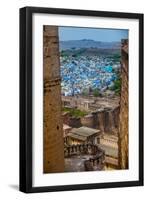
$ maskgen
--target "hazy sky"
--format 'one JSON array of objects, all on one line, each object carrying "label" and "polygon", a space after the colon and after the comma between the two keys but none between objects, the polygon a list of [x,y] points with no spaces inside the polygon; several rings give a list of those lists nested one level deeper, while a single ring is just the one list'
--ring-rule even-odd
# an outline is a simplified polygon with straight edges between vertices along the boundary
[{"label": "hazy sky", "polygon": [[68,27],[59,27],[59,40],[65,41],[66,40],[77,40],[86,39],[90,39],[98,41],[110,42],[115,41],[120,41],[122,39],[127,39],[128,37],[128,30],[118,29],[110,29],[92,28],[86,28]]}]

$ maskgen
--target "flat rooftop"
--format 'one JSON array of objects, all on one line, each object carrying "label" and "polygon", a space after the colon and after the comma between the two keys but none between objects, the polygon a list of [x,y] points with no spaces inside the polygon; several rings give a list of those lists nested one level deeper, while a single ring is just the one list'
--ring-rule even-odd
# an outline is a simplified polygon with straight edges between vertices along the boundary
[{"label": "flat rooftop", "polygon": [[70,137],[84,141],[88,138],[87,137],[98,134],[99,132],[100,134],[100,130],[87,127],[83,126],[79,128],[73,128],[70,132],[68,136],[70,136]]},{"label": "flat rooftop", "polygon": [[87,127],[83,126],[79,128],[73,128],[71,131],[71,133],[73,133],[81,135],[86,137],[91,136],[95,134],[100,132],[100,130]]},{"label": "flat rooftop", "polygon": [[72,133],[69,133],[68,136],[74,139],[81,140],[82,141],[86,141],[87,139],[87,137],[86,137]]}]

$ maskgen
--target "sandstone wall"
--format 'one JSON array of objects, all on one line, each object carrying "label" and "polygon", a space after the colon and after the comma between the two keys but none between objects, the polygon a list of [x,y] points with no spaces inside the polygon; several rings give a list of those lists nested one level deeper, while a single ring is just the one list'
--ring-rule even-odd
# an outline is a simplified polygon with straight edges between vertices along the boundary
[{"label": "sandstone wall", "polygon": [[78,118],[75,117],[70,115],[70,113],[66,112],[68,113],[63,113],[62,115],[62,119],[63,123],[68,125],[72,127],[78,128],[82,126],[80,117]]},{"label": "sandstone wall", "polygon": [[93,112],[93,113],[82,118],[81,119],[81,123],[84,127],[85,126],[92,128],[95,128],[101,130],[102,133],[112,134],[117,135],[118,133],[119,114],[119,105],[118,107],[111,109],[100,109],[99,111]]},{"label": "sandstone wall", "polygon": [[94,116],[91,114],[87,115],[86,116],[81,118],[81,123],[82,125],[87,127],[94,128],[95,124],[94,123]]},{"label": "sandstone wall", "polygon": [[43,58],[44,90],[44,142],[43,146],[44,150],[43,159],[43,165],[44,173],[59,172],[63,172],[64,170],[64,153],[63,130],[63,126],[61,114],[61,102],[60,73],[59,53],[58,32],[58,28],[54,26],[44,26],[43,35]]},{"label": "sandstone wall", "polygon": [[122,56],[122,84],[121,91],[120,108],[120,114],[119,131],[119,167],[122,169],[126,169],[129,167],[128,164],[128,127],[128,41],[126,40],[122,40],[122,48],[121,52]]}]

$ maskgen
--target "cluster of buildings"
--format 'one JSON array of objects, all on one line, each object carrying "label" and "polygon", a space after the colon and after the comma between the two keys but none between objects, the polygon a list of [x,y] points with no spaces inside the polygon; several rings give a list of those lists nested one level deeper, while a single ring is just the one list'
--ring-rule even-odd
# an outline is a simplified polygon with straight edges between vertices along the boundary
[{"label": "cluster of buildings", "polygon": [[[65,149],[69,148],[67,147],[72,147],[72,148],[80,145],[80,146],[88,144],[92,145],[99,148],[100,150],[100,151],[104,152],[105,156],[104,161],[103,170],[106,169],[104,170],[118,169],[118,137],[114,135],[101,134],[103,133],[100,130],[83,126],[82,126],[78,128],[73,128],[65,124],[63,124],[64,142]],[[70,160],[72,160],[72,156],[70,154]],[[73,151],[73,156],[75,156],[74,152]]]},{"label": "cluster of buildings", "polygon": [[[74,109],[78,109],[87,113],[84,117],[77,117],[71,116],[68,111],[62,113],[63,121],[63,128],[64,144],[65,148],[74,147],[81,145],[89,144],[94,145],[101,149],[101,150],[105,152],[105,158],[104,165],[102,165],[102,170],[118,169],[118,132],[119,110],[119,98],[93,97],[84,97],[79,95],[71,96],[62,96],[62,106],[67,108]],[[70,153],[69,158],[65,158],[65,163],[69,163],[66,166],[66,170],[68,171],[75,170],[71,166],[77,166],[78,162],[82,162],[83,156],[77,161],[73,158],[73,154]],[[82,155],[82,153],[79,154]],[[77,160],[77,155],[76,158]],[[86,158],[87,159],[90,157]]]},{"label": "cluster of buildings", "polygon": [[72,57],[71,55],[67,56],[64,56],[60,58],[61,70],[61,76],[62,80],[61,84],[62,88],[62,95],[68,96],[72,96],[83,93],[85,90],[91,88],[92,90],[97,88],[101,91],[105,91],[106,89],[111,87],[113,86],[113,82],[117,79],[117,73],[120,69],[120,62],[117,61],[109,57],[103,56],[88,56],[84,55],[76,57]]},{"label": "cluster of buildings", "polygon": [[[103,161],[104,161],[106,169],[128,169],[128,55],[128,40],[123,41],[122,52],[121,50],[122,63],[121,72],[122,82],[120,104],[118,108],[105,109],[108,101],[101,99],[90,99],[92,100],[85,99],[73,98],[73,94],[76,94],[77,91],[81,92],[81,89],[87,87],[92,86],[96,81],[96,87],[98,87],[102,90],[107,85],[111,85],[107,79],[109,77],[111,84],[117,74],[116,71],[120,69],[120,64],[108,58],[101,56],[81,56],[72,58],[72,56],[61,57],[61,62],[59,63],[58,27],[54,26],[44,26],[43,32],[44,42],[44,51],[45,53],[43,57],[44,69],[44,121],[43,160],[43,173],[59,173],[67,171],[71,172],[74,164],[74,170],[76,171],[88,169],[89,171],[103,169]],[[66,98],[62,103],[85,110],[90,110],[95,106],[100,105],[103,109],[91,113],[85,116],[84,124],[77,123],[77,119],[72,118],[71,120],[68,113],[64,113],[65,120],[64,123],[61,117],[60,70],[62,77],[62,91],[65,96],[64,97],[72,97],[72,98]],[[118,143],[118,135],[111,134],[112,127],[119,129],[119,146]],[[104,80],[97,78],[95,78],[101,76]],[[113,98],[113,103],[116,104],[116,103]],[[68,161],[68,170],[66,167]],[[71,125],[72,121],[75,125]],[[118,159],[119,161],[119,168],[118,165]],[[109,97],[108,100],[112,100]]]},{"label": "cluster of buildings", "polygon": [[[85,164],[87,161],[87,166],[92,169],[90,164],[89,159],[94,159],[90,153],[86,152],[87,156],[83,158],[83,152],[80,151],[81,148],[85,150],[85,145],[91,145],[90,148],[100,148],[99,152],[104,152],[105,158],[102,156],[104,160],[100,162],[97,156],[96,161],[99,164],[95,165],[97,171],[100,166],[100,170],[117,169],[118,167],[118,138],[117,134],[112,134],[112,132],[116,132],[117,128],[118,114],[117,110],[118,104],[118,98],[117,100],[110,98],[111,102],[101,97],[94,97],[92,92],[90,95],[90,90],[93,91],[96,89],[102,93],[114,86],[114,82],[118,77],[118,72],[120,72],[120,62],[117,61],[109,57],[100,55],[101,56],[89,56],[85,55],[80,56],[72,57],[72,55],[68,55],[60,57],[61,70],[61,74],[62,82],[61,80],[62,92],[62,107],[77,109],[88,112],[86,116],[77,118],[72,116],[67,112],[62,113],[63,119],[63,133],[64,141],[65,155],[69,155],[65,159],[66,171],[78,170],[77,167],[78,163],[82,163],[82,159],[86,159]],[[88,96],[84,97],[82,94],[86,91],[88,91]],[[82,166],[81,170],[85,169]],[[112,105],[114,102],[114,106]],[[101,163],[105,163],[104,165]]]},{"label": "cluster of buildings", "polygon": [[90,112],[99,110],[103,108],[104,109],[109,108],[111,109],[117,107],[119,104],[119,97],[108,98],[106,97],[92,97],[94,96],[87,97],[81,96],[75,95],[77,96],[62,96],[62,107],[75,108],[79,109],[80,110]]},{"label": "cluster of buildings", "polygon": [[[105,152],[105,159],[104,164],[102,170],[118,169],[118,131],[119,109],[119,103],[118,99],[108,99],[106,104],[106,99],[101,97],[95,98],[90,98],[88,99],[83,97],[73,96],[75,97],[69,96],[62,96],[62,106],[75,109],[79,109],[83,111],[87,111],[86,115],[82,117],[75,117],[70,115],[70,112],[67,111],[62,113],[63,123],[63,129],[64,145],[66,149],[71,147],[75,148],[80,145],[84,145],[88,144],[96,146]],[[75,152],[71,151],[69,158],[65,158],[65,164],[67,161],[66,170],[69,171],[73,170],[72,166],[77,166],[77,162],[82,162],[83,156],[77,161],[75,161],[75,157],[73,158]],[[70,170],[69,169],[69,162],[70,164]],[[82,153],[79,154],[82,155]],[[77,160],[77,155],[76,158]]]}]

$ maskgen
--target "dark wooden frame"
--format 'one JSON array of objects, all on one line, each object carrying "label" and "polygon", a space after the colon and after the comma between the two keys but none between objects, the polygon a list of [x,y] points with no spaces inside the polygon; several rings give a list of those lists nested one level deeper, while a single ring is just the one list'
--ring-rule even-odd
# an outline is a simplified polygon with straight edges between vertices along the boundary
[{"label": "dark wooden frame", "polygon": [[[144,181],[143,170],[143,108],[143,14],[133,13],[108,12],[102,11],[78,10],[65,9],[53,8],[29,7],[25,7],[20,9],[20,188],[19,186],[20,191],[28,193],[39,192],[48,192],[57,191],[74,190],[93,189],[104,188],[125,187],[134,186],[142,186]],[[139,50],[138,48],[139,55],[139,98],[139,135],[139,180],[135,181],[100,183],[73,185],[56,186],[34,187],[32,185],[32,137],[32,15],[35,13],[62,14],[67,15],[86,16],[109,17],[114,18],[139,19]]]}]

